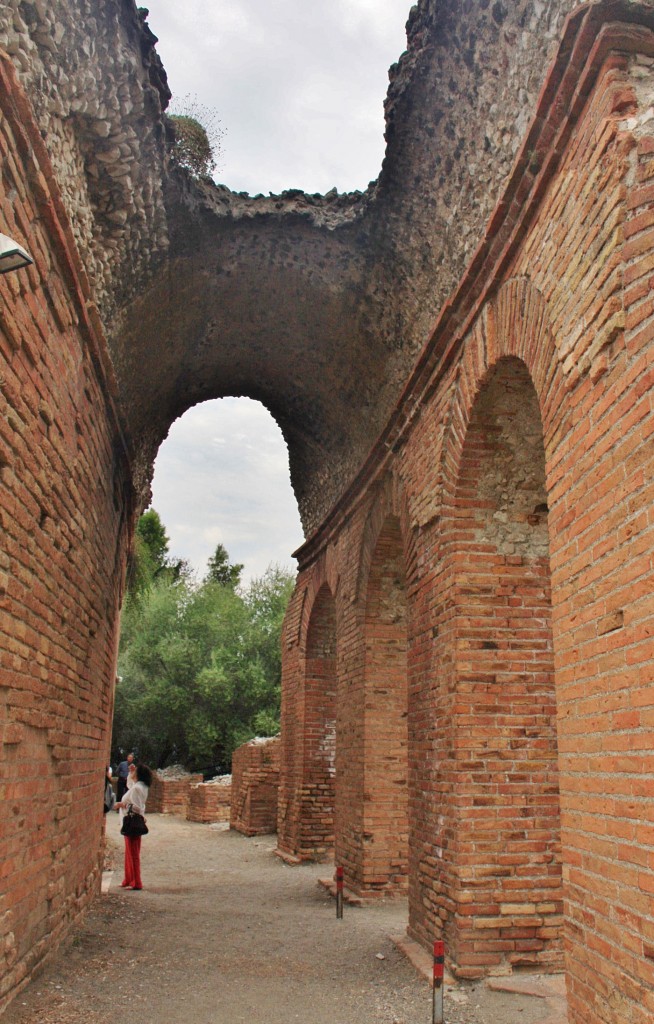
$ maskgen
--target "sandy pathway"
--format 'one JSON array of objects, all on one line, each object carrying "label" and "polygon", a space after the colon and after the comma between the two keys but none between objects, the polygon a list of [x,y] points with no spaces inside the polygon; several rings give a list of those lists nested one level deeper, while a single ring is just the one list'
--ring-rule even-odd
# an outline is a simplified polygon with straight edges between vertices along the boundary
[{"label": "sandy pathway", "polygon": [[[407,906],[401,901],[384,901],[364,909],[346,907],[342,922],[336,919],[334,903],[317,881],[331,871],[324,865],[287,866],[274,855],[275,836],[249,839],[220,827],[192,824],[170,816],[150,815],[151,834],[143,839],[143,892],[118,889],[120,870],[115,871],[108,892],[99,897],[69,945],[15,1001],[1,1024],[294,1024],[431,1024],[431,990],[388,937],[405,932]],[[490,991],[483,984],[447,991],[446,1024],[539,1024],[549,1016],[546,1000]],[[109,843],[117,846],[118,869],[121,861],[117,817],[108,822]]]}]

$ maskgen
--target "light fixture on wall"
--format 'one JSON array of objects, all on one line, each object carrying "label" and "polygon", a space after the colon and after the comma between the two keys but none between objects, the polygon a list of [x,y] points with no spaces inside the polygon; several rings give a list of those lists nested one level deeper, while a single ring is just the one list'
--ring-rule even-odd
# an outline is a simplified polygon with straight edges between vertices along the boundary
[{"label": "light fixture on wall", "polygon": [[19,269],[33,263],[33,259],[24,248],[7,235],[0,233],[0,274]]}]

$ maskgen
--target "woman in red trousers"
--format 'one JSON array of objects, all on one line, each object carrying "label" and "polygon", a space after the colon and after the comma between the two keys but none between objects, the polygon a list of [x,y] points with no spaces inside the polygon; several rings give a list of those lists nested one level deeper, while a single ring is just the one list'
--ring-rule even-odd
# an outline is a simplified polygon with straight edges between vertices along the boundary
[{"label": "woman in red trousers", "polygon": [[[131,810],[144,816],[147,798],[152,779],[151,770],[145,765],[139,763],[130,775],[134,781],[130,787],[128,779],[128,789],[120,802],[115,805],[116,809],[122,812]],[[140,867],[141,836],[125,836],[124,878],[120,886],[136,890],[142,890]],[[121,812],[121,821],[123,816]]]}]

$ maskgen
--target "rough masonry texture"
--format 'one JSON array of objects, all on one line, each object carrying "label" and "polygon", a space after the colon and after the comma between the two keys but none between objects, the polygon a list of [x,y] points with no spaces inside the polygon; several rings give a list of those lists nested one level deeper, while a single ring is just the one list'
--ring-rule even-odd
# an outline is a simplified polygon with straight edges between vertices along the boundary
[{"label": "rough masonry texture", "polygon": [[238,747],[233,753],[230,822],[230,828],[250,836],[274,832],[277,820],[280,755],[280,745],[279,736],[266,739],[256,738]]},{"label": "rough masonry texture", "polygon": [[175,418],[201,399],[244,394],[264,401],[283,429],[307,540],[283,635],[283,705],[277,821],[279,853],[291,861],[336,856],[348,888],[364,898],[408,893],[408,935],[426,947],[442,936],[452,971],[464,979],[519,969],[566,970],[570,1024],[648,1024],[654,1016],[654,683],[654,468],[652,390],[654,368],[654,6],[608,0],[590,4],[423,0],[408,15],[406,52],[391,71],[387,102],[387,154],[379,177],[363,195],[246,197],[190,178],[175,165],[165,108],[170,93],[145,16],[128,0],[9,1],[0,31],[0,229],[27,245],[35,266],[0,279],[0,874],[0,1012],[67,931],[98,888],[102,827],[100,791],[109,742],[119,609],[134,520],[147,500],[153,457]]}]

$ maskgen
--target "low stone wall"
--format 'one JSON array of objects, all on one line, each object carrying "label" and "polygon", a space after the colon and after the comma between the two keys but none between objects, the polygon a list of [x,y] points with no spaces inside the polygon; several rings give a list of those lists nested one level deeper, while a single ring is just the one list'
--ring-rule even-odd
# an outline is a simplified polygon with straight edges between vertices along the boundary
[{"label": "low stone wall", "polygon": [[231,796],[232,789],[231,776],[222,776],[217,779],[191,786],[189,792],[189,798],[186,819],[193,822],[205,823],[228,822],[230,818]]},{"label": "low stone wall", "polygon": [[202,782],[203,778],[201,773],[172,778],[171,779],[153,772],[153,778],[148,797],[147,811],[151,813],[168,813],[186,816],[190,795],[191,786]]},{"label": "low stone wall", "polygon": [[234,751],[232,762],[232,793],[230,827],[248,836],[275,832],[277,827],[277,800],[279,781],[280,747],[279,736],[268,739],[253,739]]}]

